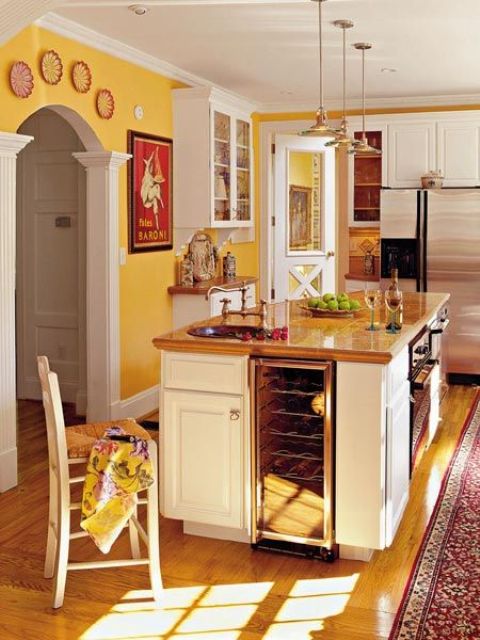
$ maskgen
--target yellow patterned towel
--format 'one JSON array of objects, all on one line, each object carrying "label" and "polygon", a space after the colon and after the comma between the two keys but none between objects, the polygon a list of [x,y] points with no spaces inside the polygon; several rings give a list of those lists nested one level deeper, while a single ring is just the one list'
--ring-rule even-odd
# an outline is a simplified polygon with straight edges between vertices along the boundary
[{"label": "yellow patterned towel", "polygon": [[146,488],[154,482],[153,469],[146,440],[137,437],[127,435],[121,427],[114,427],[106,430],[104,436],[95,442],[91,451],[87,468],[83,491],[81,521],[80,526],[87,531],[102,552],[107,553],[132,514],[137,503],[137,492]]}]

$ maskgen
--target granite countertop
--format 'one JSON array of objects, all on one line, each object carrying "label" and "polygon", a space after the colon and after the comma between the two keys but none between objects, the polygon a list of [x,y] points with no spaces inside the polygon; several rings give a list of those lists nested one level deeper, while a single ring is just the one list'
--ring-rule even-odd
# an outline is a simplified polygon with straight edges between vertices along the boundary
[{"label": "granite countertop", "polygon": [[[375,311],[375,320],[380,322],[380,331],[370,332],[366,330],[369,319],[369,312],[367,308],[359,310],[352,318],[326,318],[312,317],[310,312],[299,307],[301,301],[292,301],[268,305],[268,324],[270,328],[288,326],[289,332],[288,340],[243,341],[233,338],[201,338],[188,335],[186,327],[176,330],[153,339],[153,344],[158,349],[205,353],[218,353],[278,357],[324,359],[378,363],[387,363],[409,343],[437,313],[450,297],[448,293],[418,293],[404,292],[403,328],[399,334],[394,335],[385,333],[385,310],[383,305]],[[229,316],[227,324],[258,326],[258,318],[250,316],[244,319],[237,315]],[[221,324],[221,317],[216,317],[189,326]],[[357,292],[349,296],[363,301],[363,293]]]}]

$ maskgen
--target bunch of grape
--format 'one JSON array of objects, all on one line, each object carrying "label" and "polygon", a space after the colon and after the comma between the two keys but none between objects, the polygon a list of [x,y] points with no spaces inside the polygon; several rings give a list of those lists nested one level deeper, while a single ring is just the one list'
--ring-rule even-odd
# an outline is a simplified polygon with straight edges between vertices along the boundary
[{"label": "bunch of grape", "polygon": [[342,293],[336,296],[334,293],[325,293],[322,297],[314,298],[310,298],[307,303],[308,307],[334,311],[345,311],[356,310],[360,308],[360,303],[358,300],[350,299],[347,293]]}]

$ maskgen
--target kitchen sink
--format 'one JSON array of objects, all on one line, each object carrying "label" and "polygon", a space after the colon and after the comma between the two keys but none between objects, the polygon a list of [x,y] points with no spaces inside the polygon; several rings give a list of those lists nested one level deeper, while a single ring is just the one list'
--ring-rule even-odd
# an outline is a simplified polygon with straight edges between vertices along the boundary
[{"label": "kitchen sink", "polygon": [[227,325],[221,324],[219,325],[212,325],[193,327],[187,331],[188,334],[196,337],[215,338],[232,338],[243,339],[246,335],[250,334],[250,337],[255,337],[261,328],[248,325]]}]

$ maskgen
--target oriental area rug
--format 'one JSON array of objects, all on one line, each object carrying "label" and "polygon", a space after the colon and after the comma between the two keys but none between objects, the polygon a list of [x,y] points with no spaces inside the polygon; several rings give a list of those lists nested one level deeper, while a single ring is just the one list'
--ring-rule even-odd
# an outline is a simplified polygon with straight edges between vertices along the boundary
[{"label": "oriental area rug", "polygon": [[444,477],[438,498],[417,557],[390,635],[389,640],[480,640],[480,394],[479,390],[466,420],[456,450]]}]

